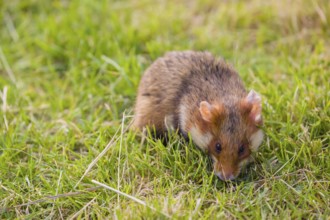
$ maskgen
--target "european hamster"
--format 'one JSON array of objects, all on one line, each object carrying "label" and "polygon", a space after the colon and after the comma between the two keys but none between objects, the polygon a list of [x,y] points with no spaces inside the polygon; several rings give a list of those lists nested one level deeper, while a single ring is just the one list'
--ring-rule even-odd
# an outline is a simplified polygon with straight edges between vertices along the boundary
[{"label": "european hamster", "polygon": [[262,125],[261,96],[252,90],[247,92],[238,73],[221,59],[214,58],[211,53],[205,52],[183,51],[185,52],[167,52],[164,57],[158,58],[145,72],[140,82],[137,95],[133,125],[137,129],[141,130],[145,127],[154,128],[157,134],[164,134],[170,130],[176,130],[186,138],[189,133],[195,145],[203,150],[212,158],[215,175],[224,180],[233,180],[238,176],[243,165],[249,161],[251,153],[257,150],[263,139],[263,133],[260,127]]}]

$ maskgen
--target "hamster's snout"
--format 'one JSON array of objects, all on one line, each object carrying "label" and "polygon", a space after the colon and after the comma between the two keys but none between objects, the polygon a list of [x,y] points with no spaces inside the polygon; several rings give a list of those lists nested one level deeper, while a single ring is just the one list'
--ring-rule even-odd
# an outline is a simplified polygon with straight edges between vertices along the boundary
[{"label": "hamster's snout", "polygon": [[219,161],[215,162],[214,163],[214,174],[220,178],[221,180],[225,181],[229,181],[233,180],[238,176],[240,172],[240,168],[229,164],[224,163],[220,163]]},{"label": "hamster's snout", "polygon": [[216,176],[218,176],[221,180],[226,181],[230,181],[235,179],[237,177],[232,173],[226,173],[224,174],[220,172],[215,172]]}]

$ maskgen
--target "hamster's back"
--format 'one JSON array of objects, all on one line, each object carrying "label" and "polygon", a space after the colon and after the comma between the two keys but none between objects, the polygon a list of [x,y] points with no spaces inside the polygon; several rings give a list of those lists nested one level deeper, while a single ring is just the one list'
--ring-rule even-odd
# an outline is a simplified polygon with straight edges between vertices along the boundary
[{"label": "hamster's back", "polygon": [[[226,87],[226,77],[222,76],[221,73],[231,69],[222,61],[217,60],[209,52],[201,52],[185,51],[183,52],[169,52],[163,57],[159,58],[147,69],[142,78],[139,86],[135,109],[134,127],[140,129],[146,126],[154,127],[158,134],[166,131],[169,127],[178,128],[178,108],[180,104],[180,98],[190,90],[195,101],[200,100],[199,95],[203,98],[208,97],[213,97],[215,98],[223,93],[223,88]],[[218,69],[223,67],[225,71]],[[209,75],[212,78],[208,79]],[[209,91],[211,87],[213,90]],[[238,75],[236,78],[239,79]]]}]

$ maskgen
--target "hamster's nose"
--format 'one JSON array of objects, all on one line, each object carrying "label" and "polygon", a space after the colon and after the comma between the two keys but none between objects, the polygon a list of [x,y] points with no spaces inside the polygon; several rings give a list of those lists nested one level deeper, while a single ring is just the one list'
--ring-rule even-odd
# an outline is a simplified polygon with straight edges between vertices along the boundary
[{"label": "hamster's nose", "polygon": [[227,175],[229,174],[225,175],[225,179],[227,180],[231,180],[230,181],[235,179],[235,176],[232,174]]},{"label": "hamster's nose", "polygon": [[230,181],[235,179],[235,175],[234,175],[231,173],[225,173],[225,174],[218,172],[215,173],[221,180],[226,181]]}]

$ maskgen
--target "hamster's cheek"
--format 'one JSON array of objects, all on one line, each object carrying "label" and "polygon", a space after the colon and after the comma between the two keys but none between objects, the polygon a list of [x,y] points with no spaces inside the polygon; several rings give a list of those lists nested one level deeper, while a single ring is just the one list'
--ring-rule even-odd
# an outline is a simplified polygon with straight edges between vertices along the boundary
[{"label": "hamster's cheek", "polygon": [[214,174],[219,178],[224,181],[226,180],[223,176],[221,172],[218,172],[214,171]]},{"label": "hamster's cheek", "polygon": [[220,179],[224,181],[226,181],[225,177],[224,176],[222,171],[221,171],[219,163],[216,161],[214,161],[213,164],[213,169],[214,175],[218,177]]},{"label": "hamster's cheek", "polygon": [[211,156],[212,160],[213,171],[217,176],[217,172],[219,172],[217,166],[218,166],[217,163],[218,163],[215,157],[213,156]]},{"label": "hamster's cheek", "polygon": [[251,157],[247,157],[249,158],[246,158],[240,161],[239,163],[239,167],[240,169],[244,167],[249,163],[251,162]]},{"label": "hamster's cheek", "polygon": [[220,172],[221,174],[221,168],[219,167],[221,167],[216,157],[215,157],[211,155],[211,157],[213,162],[212,166],[213,164],[213,170],[216,175]]},{"label": "hamster's cheek", "polygon": [[215,156],[211,154],[210,157],[212,159],[213,165],[214,167],[215,165],[218,161],[216,157]]}]

